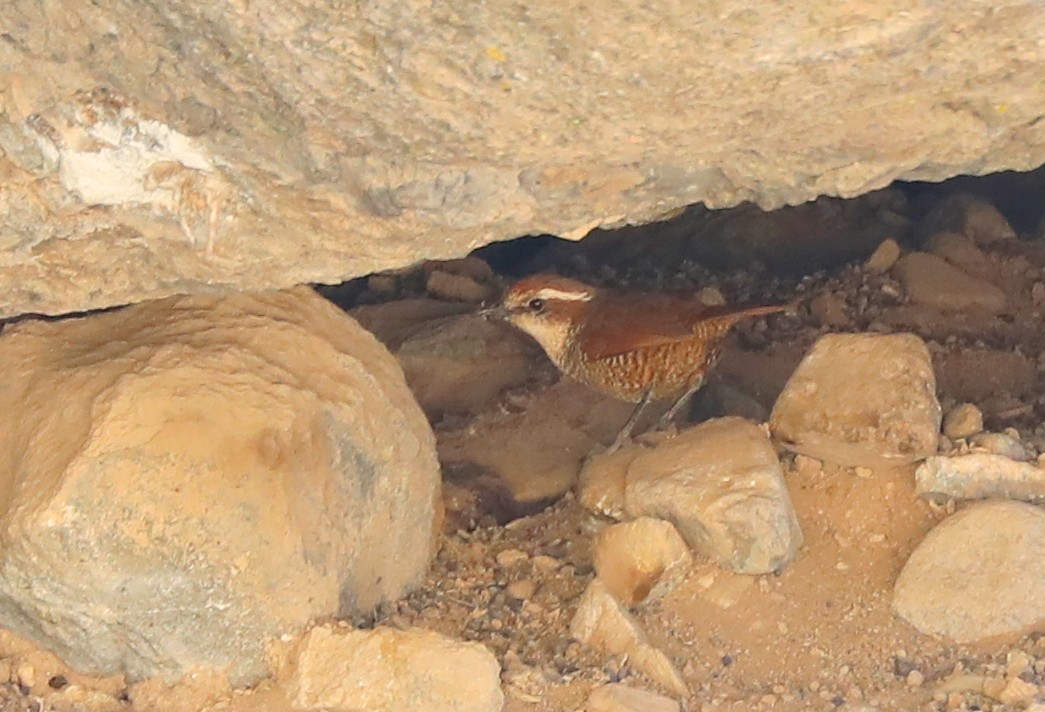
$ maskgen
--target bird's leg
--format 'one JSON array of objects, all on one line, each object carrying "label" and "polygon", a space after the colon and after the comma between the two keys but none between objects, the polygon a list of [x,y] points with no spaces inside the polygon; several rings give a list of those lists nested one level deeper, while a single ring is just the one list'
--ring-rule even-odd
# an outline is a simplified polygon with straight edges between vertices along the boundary
[{"label": "bird's leg", "polygon": [[679,410],[683,407],[692,395],[701,387],[701,383],[699,382],[683,392],[681,396],[676,399],[669,409],[659,420],[656,429],[660,430],[668,428],[672,423]]},{"label": "bird's leg", "polygon": [[647,390],[643,395],[636,407],[611,446],[606,450],[604,454],[609,454],[619,449],[624,442],[630,436],[631,432],[638,421],[641,415],[651,400],[652,396],[652,390]]}]

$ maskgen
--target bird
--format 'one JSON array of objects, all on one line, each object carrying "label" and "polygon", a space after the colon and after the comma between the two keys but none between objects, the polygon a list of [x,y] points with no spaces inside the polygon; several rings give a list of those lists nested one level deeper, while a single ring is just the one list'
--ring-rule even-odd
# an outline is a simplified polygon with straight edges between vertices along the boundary
[{"label": "bird", "polygon": [[678,411],[704,383],[707,375],[718,359],[722,340],[735,324],[746,318],[787,311],[792,305],[751,306],[708,305],[696,299],[658,293],[623,293],[552,274],[539,274],[521,279],[509,287],[499,304],[483,311],[484,316],[502,319],[533,337],[560,371],[605,395],[638,404],[605,454],[617,451],[630,436],[643,411],[651,401],[673,399],[673,403],[661,419],[659,428],[671,423]]}]

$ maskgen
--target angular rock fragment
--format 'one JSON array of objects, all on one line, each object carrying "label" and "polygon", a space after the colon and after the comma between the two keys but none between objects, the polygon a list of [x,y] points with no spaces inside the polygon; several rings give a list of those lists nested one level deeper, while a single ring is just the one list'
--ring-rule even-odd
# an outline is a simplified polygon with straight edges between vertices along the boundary
[{"label": "angular rock fragment", "polygon": [[994,453],[972,453],[955,456],[931,456],[916,469],[916,490],[918,494],[933,498],[973,499],[1004,498],[1037,503],[1045,502],[1045,470],[1035,463],[1022,462]]},{"label": "angular rock fragment", "polygon": [[8,493],[0,520],[0,621],[57,652],[75,667],[96,673],[125,673],[133,680],[160,674],[176,676],[193,666],[226,670],[235,685],[250,683],[267,673],[263,647],[269,638],[301,630],[310,620],[372,606],[400,596],[420,581],[431,557],[441,510],[433,436],[394,359],[377,341],[334,306],[308,289],[226,297],[176,297],[82,318],[9,325],[0,338],[0,412],[20,414],[0,428],[0,491]]},{"label": "angular rock fragment", "polygon": [[680,708],[677,701],[648,691],[628,686],[621,683],[612,683],[594,689],[589,696],[585,708],[585,712],[678,712]]},{"label": "angular rock fragment", "polygon": [[424,629],[397,630],[388,628],[357,631],[320,626],[309,631],[299,644],[288,670],[283,671],[283,685],[294,708],[304,710],[324,709],[333,712],[401,712],[405,710],[424,710],[428,712],[500,712],[504,702],[500,684],[500,667],[494,655],[480,644],[455,640]]},{"label": "angular rock fragment", "polygon": [[1005,634],[1014,634],[1045,623],[1045,511],[1029,504],[1002,500],[974,503],[939,524],[928,534],[911,555],[900,574],[894,589],[894,607],[898,614],[924,633],[946,637],[959,642],[970,642]]},{"label": "angular rock fragment", "polygon": [[570,627],[570,634],[578,640],[610,655],[627,655],[629,664],[672,692],[682,695],[688,694],[688,689],[676,667],[663,652],[651,645],[646,634],[639,623],[609,591],[600,579],[595,578],[591,582],[582,597]]},{"label": "angular rock fragment", "polygon": [[625,605],[632,606],[644,601],[659,583],[670,578],[671,573],[690,561],[692,556],[685,542],[671,523],[649,517],[641,517],[628,522],[612,525],[602,530],[596,535],[593,548],[593,560],[596,573],[613,595]]},{"label": "angular rock fragment", "polygon": [[652,516],[670,521],[694,551],[738,572],[753,574],[779,571],[793,559],[802,541],[802,536],[773,446],[762,429],[750,421],[729,417],[706,422],[659,443],[657,447],[640,452],[627,466],[624,510],[631,517]]},{"label": "angular rock fragment", "polygon": [[913,252],[901,258],[893,269],[909,298],[915,303],[945,311],[958,311],[970,309],[979,309],[995,315],[1005,309],[1006,301],[1004,293],[999,287],[992,283],[964,272],[937,255],[920,252]]},{"label": "angular rock fragment", "polygon": [[912,334],[828,334],[817,341],[790,378],[774,407],[770,422],[772,434],[791,450],[819,459],[847,466],[885,467],[914,462],[936,453],[940,426],[940,407],[935,394],[935,380],[930,354],[923,341]]}]

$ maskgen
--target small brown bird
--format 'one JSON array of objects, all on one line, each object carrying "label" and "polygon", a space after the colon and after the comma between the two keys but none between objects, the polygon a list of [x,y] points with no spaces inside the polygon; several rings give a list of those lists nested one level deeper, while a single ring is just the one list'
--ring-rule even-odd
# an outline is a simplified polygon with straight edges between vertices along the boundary
[{"label": "small brown bird", "polygon": [[499,305],[486,313],[503,318],[533,337],[561,371],[607,395],[639,404],[607,452],[617,450],[629,435],[650,400],[676,399],[660,422],[666,426],[690,396],[700,388],[719,355],[719,344],[731,328],[744,318],[784,311],[787,306],[710,306],[696,300],[667,295],[614,293],[563,277],[541,274],[522,279],[510,288]]}]

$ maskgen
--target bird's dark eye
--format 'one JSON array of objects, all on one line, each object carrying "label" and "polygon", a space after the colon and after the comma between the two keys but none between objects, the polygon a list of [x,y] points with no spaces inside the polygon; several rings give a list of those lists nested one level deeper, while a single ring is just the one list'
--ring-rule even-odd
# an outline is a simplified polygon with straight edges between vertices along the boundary
[{"label": "bird's dark eye", "polygon": [[536,313],[540,312],[544,309],[545,305],[545,301],[540,298],[533,298],[527,303],[527,307],[532,311]]}]

